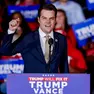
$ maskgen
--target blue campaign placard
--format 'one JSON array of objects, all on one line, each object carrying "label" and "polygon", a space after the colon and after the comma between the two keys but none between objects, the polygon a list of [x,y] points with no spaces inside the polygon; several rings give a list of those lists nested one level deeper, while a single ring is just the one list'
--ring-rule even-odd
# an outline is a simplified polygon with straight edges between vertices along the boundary
[{"label": "blue campaign placard", "polygon": [[4,79],[7,78],[7,74],[16,73],[23,73],[24,67],[24,61],[19,59],[11,59],[9,60],[0,60],[0,79]]},{"label": "blue campaign placard", "polygon": [[25,18],[27,22],[31,22],[35,21],[38,15],[38,10],[40,6],[41,5],[35,5],[31,6],[8,6],[8,13],[10,16],[13,12],[18,11],[22,13],[22,14]]},{"label": "blue campaign placard", "polygon": [[7,94],[90,94],[90,75],[88,74],[36,74],[30,73],[32,74],[11,74],[7,76]]},{"label": "blue campaign placard", "polygon": [[86,0],[86,2],[88,10],[94,10],[94,0]]},{"label": "blue campaign placard", "polygon": [[87,19],[87,20],[83,22],[72,26],[73,30],[77,40],[78,46],[81,47],[85,45],[86,45],[86,44],[88,40],[88,38],[91,38],[91,40],[94,40],[94,18],[91,18]]},{"label": "blue campaign placard", "polygon": [[51,4],[52,3],[51,0],[46,0],[44,1],[48,4]]}]

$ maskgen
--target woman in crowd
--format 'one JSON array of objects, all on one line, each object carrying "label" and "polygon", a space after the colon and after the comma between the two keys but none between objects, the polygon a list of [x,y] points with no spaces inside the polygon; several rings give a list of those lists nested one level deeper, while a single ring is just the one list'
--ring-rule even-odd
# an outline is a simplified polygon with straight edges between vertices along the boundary
[{"label": "woman in crowd", "polygon": [[[9,22],[10,20],[19,18],[19,22],[18,22],[20,25],[17,30],[15,31],[15,36],[13,36],[13,39],[12,42],[16,43],[16,42],[14,42],[16,39],[18,39],[18,41],[21,41],[22,38],[24,37],[24,35],[28,34],[29,32],[32,32],[28,25],[23,16],[20,12],[15,12],[10,15],[9,19],[8,19],[9,21],[8,21]],[[7,60],[8,63],[10,59],[14,59],[14,60],[17,59],[18,62],[18,59],[22,60],[21,54],[19,53],[16,54],[16,55],[13,55],[13,56],[1,56],[1,60]],[[2,81],[2,84],[0,85],[0,90],[2,93],[6,94],[6,79],[4,79],[4,81]],[[8,27],[8,23],[5,24],[7,28]],[[18,38],[19,38],[19,39]]]},{"label": "woman in crowd", "polygon": [[64,35],[65,37],[66,35],[68,46],[68,56],[69,70],[71,73],[81,73],[85,72],[87,68],[84,58],[82,54],[76,47],[77,43],[76,45],[76,39],[72,29],[68,24],[67,22],[67,18],[65,13],[62,9],[58,9],[57,14],[56,22],[57,22],[55,27],[55,31],[60,33]]}]

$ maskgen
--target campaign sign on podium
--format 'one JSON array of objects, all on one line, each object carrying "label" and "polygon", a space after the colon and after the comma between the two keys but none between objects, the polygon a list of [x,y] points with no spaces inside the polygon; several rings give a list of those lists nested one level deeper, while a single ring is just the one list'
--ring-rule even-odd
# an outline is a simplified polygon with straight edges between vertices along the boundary
[{"label": "campaign sign on podium", "polygon": [[88,74],[9,74],[7,78],[7,94],[90,94],[90,75]]}]

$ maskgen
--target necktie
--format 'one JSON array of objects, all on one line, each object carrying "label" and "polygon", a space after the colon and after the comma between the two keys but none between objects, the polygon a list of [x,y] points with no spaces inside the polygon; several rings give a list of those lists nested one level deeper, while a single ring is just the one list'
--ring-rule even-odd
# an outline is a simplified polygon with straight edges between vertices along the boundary
[{"label": "necktie", "polygon": [[45,45],[45,58],[47,64],[49,60],[49,46],[48,42],[49,38],[49,35],[46,35],[45,38],[46,38]]}]

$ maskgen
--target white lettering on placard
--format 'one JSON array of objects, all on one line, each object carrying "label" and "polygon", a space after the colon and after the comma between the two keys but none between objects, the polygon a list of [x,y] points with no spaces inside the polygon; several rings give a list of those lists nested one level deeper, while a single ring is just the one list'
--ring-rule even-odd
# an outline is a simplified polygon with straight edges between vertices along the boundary
[{"label": "white lettering on placard", "polygon": [[92,36],[94,36],[94,24],[92,24],[90,25],[76,30],[77,38],[80,40],[86,39]]},{"label": "white lettering on placard", "polygon": [[0,64],[0,74],[4,74],[13,73],[22,73],[24,68],[24,65],[22,64],[18,65],[20,64]]},{"label": "white lettering on placard", "polygon": [[36,17],[38,12],[37,10],[29,10],[25,11],[21,11],[21,12],[24,16],[26,18],[31,18],[31,19]]},{"label": "white lettering on placard", "polygon": [[90,4],[91,3],[94,3],[94,0],[88,0]]},{"label": "white lettering on placard", "polygon": [[[33,18],[37,17],[38,11],[39,10],[24,10],[26,11],[22,10],[21,11],[22,15],[26,18],[32,19]],[[11,10],[11,13],[15,12],[15,10]]]}]

